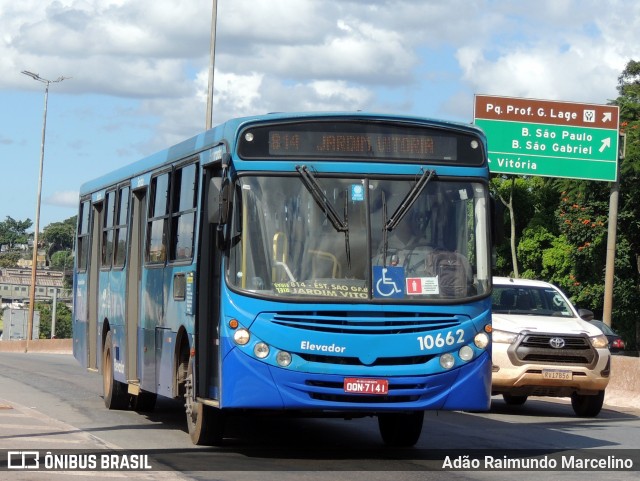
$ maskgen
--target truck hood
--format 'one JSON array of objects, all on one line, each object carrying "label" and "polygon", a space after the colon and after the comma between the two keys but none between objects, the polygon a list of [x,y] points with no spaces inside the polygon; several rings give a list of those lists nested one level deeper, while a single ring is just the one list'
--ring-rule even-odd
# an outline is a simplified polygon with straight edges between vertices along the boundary
[{"label": "truck hood", "polygon": [[550,316],[521,315],[505,314],[492,314],[492,321],[493,329],[510,332],[517,333],[525,331],[554,334],[564,334],[579,335],[585,333],[590,337],[596,336],[602,334],[600,330],[595,326],[579,318],[566,318]]}]

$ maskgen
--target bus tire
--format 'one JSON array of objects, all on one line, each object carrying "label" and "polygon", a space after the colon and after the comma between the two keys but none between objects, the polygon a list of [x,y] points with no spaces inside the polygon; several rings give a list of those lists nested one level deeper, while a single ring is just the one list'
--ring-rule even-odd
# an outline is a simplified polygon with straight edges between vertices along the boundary
[{"label": "bus tire", "polygon": [[224,431],[224,418],[221,411],[214,407],[205,404],[196,400],[193,388],[193,359],[189,363],[185,389],[185,406],[188,431],[193,444],[198,445],[218,445],[222,442]]},{"label": "bus tire", "polygon": [[378,415],[378,423],[381,436],[385,444],[389,446],[400,447],[409,447],[415,445],[419,439],[422,431],[424,416],[424,411],[417,411],[409,413],[386,413]]},{"label": "bus tire", "polygon": [[105,405],[109,410],[124,409],[128,409],[130,402],[130,398],[126,384],[125,384],[114,379],[114,366],[113,349],[112,332],[108,331],[105,338],[103,353],[103,361],[102,365],[103,371],[103,394]]},{"label": "bus tire", "polygon": [[577,416],[582,417],[596,417],[600,412],[604,401],[605,391],[601,390],[595,395],[582,395],[575,393],[572,394],[571,399],[572,408]]},{"label": "bus tire", "polygon": [[138,395],[133,398],[132,402],[134,410],[138,412],[148,413],[153,411],[155,408],[157,398],[157,394],[150,392],[141,390]]}]

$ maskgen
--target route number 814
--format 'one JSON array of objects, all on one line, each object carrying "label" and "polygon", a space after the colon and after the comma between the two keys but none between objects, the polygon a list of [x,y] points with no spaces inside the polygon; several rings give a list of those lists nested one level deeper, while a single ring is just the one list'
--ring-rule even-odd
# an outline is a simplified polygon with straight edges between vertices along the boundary
[{"label": "route number 814", "polygon": [[421,350],[430,350],[436,348],[441,348],[445,346],[452,346],[456,344],[464,344],[464,329],[459,329],[454,332],[452,331],[447,332],[445,337],[441,332],[434,336],[430,334],[423,336],[417,338]]}]

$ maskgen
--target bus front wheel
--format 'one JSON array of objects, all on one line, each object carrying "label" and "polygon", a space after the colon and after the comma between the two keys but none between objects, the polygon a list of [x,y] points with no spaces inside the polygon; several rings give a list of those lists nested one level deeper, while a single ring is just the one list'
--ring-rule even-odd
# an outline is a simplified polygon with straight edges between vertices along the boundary
[{"label": "bus front wheel", "polygon": [[125,409],[129,407],[130,399],[126,384],[115,380],[114,375],[113,343],[111,330],[106,335],[104,344],[102,370],[103,368],[103,394],[105,405],[108,409]]},{"label": "bus front wheel", "polygon": [[205,404],[196,400],[193,385],[193,359],[189,364],[185,389],[185,406],[187,421],[188,431],[193,444],[198,445],[219,445],[223,439],[224,425],[224,418],[220,410],[214,407]]},{"label": "bus front wheel", "polygon": [[424,411],[417,411],[409,413],[386,413],[378,415],[378,421],[380,433],[384,443],[390,446],[401,447],[407,447],[415,445],[420,437],[422,431],[424,416]]}]

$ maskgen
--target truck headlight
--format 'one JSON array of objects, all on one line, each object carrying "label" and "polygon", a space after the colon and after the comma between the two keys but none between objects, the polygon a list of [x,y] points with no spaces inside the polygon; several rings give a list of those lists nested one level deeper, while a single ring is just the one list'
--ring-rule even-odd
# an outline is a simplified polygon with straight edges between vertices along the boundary
[{"label": "truck headlight", "polygon": [[594,348],[606,348],[608,345],[608,340],[604,334],[603,334],[589,338],[591,343]]},{"label": "truck headlight", "polygon": [[493,343],[500,343],[513,344],[517,339],[519,334],[506,331],[498,330],[494,329],[491,334]]}]

